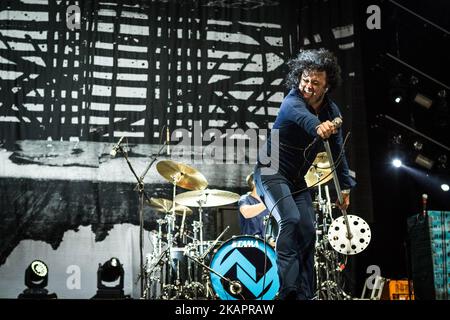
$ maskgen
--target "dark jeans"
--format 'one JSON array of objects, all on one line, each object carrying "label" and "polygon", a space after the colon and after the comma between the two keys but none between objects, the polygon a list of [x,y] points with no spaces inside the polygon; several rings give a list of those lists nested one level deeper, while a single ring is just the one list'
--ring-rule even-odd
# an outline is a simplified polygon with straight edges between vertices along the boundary
[{"label": "dark jeans", "polygon": [[314,255],[316,231],[314,226],[315,222],[315,215],[309,190],[304,191],[294,195],[289,194],[300,189],[285,177],[279,173],[275,172],[269,175],[261,175],[261,171],[257,168],[255,171],[255,181],[258,193],[262,199],[269,211],[273,209],[275,203],[281,198],[287,196],[277,204],[272,213],[278,224],[279,228],[279,232],[276,243],[277,262],[278,272],[280,280],[280,286],[279,299],[311,299],[314,295]]}]

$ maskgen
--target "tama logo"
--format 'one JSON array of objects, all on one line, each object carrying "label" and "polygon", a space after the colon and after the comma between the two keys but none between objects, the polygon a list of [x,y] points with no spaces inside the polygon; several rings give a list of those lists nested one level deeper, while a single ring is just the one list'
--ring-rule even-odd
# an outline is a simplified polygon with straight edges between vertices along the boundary
[{"label": "tama logo", "polygon": [[250,247],[259,247],[258,241],[256,240],[238,240],[233,242],[232,245],[233,248]]}]

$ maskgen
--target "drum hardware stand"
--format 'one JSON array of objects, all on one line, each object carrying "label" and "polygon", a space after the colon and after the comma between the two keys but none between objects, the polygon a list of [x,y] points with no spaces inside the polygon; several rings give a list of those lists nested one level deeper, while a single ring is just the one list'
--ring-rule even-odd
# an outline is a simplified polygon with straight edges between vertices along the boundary
[{"label": "drum hardware stand", "polygon": [[[350,296],[342,289],[342,285],[339,282],[339,273],[341,270],[339,267],[338,257],[335,251],[330,248],[327,236],[328,228],[327,218],[333,220],[331,208],[331,204],[328,186],[325,186],[326,202],[322,197],[321,186],[319,185],[319,191],[318,196],[319,208],[316,214],[316,220],[318,224],[314,258],[315,262],[317,299],[320,300],[337,300],[350,299]],[[321,227],[319,223],[319,212],[322,213]]]},{"label": "drum hardware stand", "polygon": [[167,219],[159,219],[156,221],[158,225],[158,229],[157,244],[155,249],[154,250],[156,251],[156,255],[157,255],[161,254],[162,250],[162,225],[166,223],[167,223]]},{"label": "drum hardware stand", "polygon": [[[180,233],[179,238],[181,243],[185,243],[186,241],[186,237],[184,233],[185,233],[184,230],[185,232],[184,228],[186,216],[186,207],[183,211],[182,221],[181,222],[180,229]],[[173,207],[175,208],[175,203],[173,203]]]},{"label": "drum hardware stand", "polygon": [[[165,262],[166,264],[167,258],[168,248],[166,248],[163,252],[159,253],[159,255],[154,254],[156,255],[154,256],[158,258],[152,258],[151,267],[147,272],[147,277],[150,280],[154,281],[161,282],[161,277],[159,276],[152,276],[153,273],[158,266],[162,266]],[[149,298],[148,295],[149,287],[149,283],[147,280],[147,285],[145,289],[146,295],[143,296],[143,298]],[[161,289],[163,286],[163,284],[161,284]],[[165,282],[164,280],[163,278],[163,282]]]},{"label": "drum hardware stand", "polygon": [[[189,258],[203,267],[202,279],[204,284],[206,298],[212,297],[210,286],[208,273],[204,270],[213,270],[204,264],[204,260],[211,250],[216,246],[218,242],[224,235],[230,227],[228,225],[208,248],[204,253],[199,256],[194,258],[187,253],[188,258]],[[220,275],[217,272],[213,271],[216,274],[221,278],[229,282],[230,284],[230,292],[232,287],[236,294],[241,292],[242,288],[238,289],[241,283],[234,283],[237,281],[232,281]],[[201,248],[203,245],[201,242]]]},{"label": "drum hardware stand", "polygon": [[215,274],[220,278],[225,281],[229,283],[230,287],[230,291],[234,294],[239,294],[242,290],[242,286],[240,282],[238,281],[234,281],[220,274],[205,264],[196,258],[189,256],[187,257],[200,265],[207,270]]}]

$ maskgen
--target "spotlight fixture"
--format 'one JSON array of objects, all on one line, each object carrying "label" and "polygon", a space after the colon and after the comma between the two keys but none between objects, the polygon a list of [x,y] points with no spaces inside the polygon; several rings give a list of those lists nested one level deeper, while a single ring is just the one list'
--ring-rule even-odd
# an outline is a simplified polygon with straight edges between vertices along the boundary
[{"label": "spotlight fixture", "polygon": [[415,141],[413,144],[415,150],[417,151],[421,151],[423,148],[423,143],[419,141]]},{"label": "spotlight fixture", "polygon": [[403,139],[401,134],[395,134],[397,135],[393,135],[392,140],[393,143],[396,144],[400,145],[402,143],[402,139]]},{"label": "spotlight fixture", "polygon": [[412,75],[410,78],[410,83],[411,85],[416,86],[419,82],[419,80],[416,76]]},{"label": "spotlight fixture", "polygon": [[20,299],[56,299],[57,297],[56,293],[48,294],[48,289],[45,289],[48,283],[48,267],[43,261],[39,260],[33,260],[30,264],[25,271],[25,285],[28,287],[17,297]]},{"label": "spotlight fixture", "polygon": [[403,99],[402,95],[397,94],[397,95],[394,96],[394,102],[398,104],[403,100]]},{"label": "spotlight fixture", "polygon": [[447,156],[444,154],[443,154],[439,156],[437,160],[438,160],[438,167],[441,169],[446,169],[447,167]]},{"label": "spotlight fixture", "polygon": [[414,98],[414,102],[415,102],[425,108],[428,109],[432,106],[433,102],[431,99],[424,95],[420,93],[417,93]]},{"label": "spotlight fixture", "polygon": [[442,183],[441,188],[444,192],[448,192],[450,188],[448,184],[443,184]]},{"label": "spotlight fixture", "polygon": [[429,170],[431,170],[434,164],[434,161],[428,158],[421,154],[418,154],[415,159],[415,163]]},{"label": "spotlight fixture", "polygon": [[114,257],[106,261],[103,265],[99,264],[97,275],[97,287],[98,289],[96,295],[91,299],[123,299],[129,297],[124,295],[123,287],[124,285],[124,271],[123,267],[118,258]]},{"label": "spotlight fixture", "polygon": [[407,93],[408,84],[405,81],[404,76],[400,73],[399,72],[390,82],[391,89],[389,90],[390,98],[395,104],[399,104],[406,99]]}]

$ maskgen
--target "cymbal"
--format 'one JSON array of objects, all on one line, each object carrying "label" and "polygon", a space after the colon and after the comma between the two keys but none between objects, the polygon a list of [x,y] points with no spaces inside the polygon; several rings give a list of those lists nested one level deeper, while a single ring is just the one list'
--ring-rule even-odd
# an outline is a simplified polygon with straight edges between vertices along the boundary
[{"label": "cymbal", "polygon": [[176,185],[189,190],[202,190],[207,187],[208,183],[205,177],[199,171],[194,168],[181,163],[176,162],[171,160],[162,160],[157,163],[156,167],[158,172],[167,180],[172,183],[176,182]]},{"label": "cymbal", "polygon": [[235,202],[239,200],[240,196],[238,194],[226,191],[215,189],[204,189],[206,190],[190,191],[179,194],[174,198],[176,203],[191,207],[215,207],[227,205]]},{"label": "cymbal", "polygon": [[317,168],[323,169],[330,168],[330,163],[326,152],[321,152],[317,154],[315,159],[312,164],[317,166]]},{"label": "cymbal", "polygon": [[[167,199],[161,198],[152,198],[151,197],[150,202],[146,201],[149,206],[155,210],[159,212],[166,213],[171,213],[172,211],[172,206],[173,202]],[[179,215],[183,215],[184,212],[186,212],[186,215],[191,215],[193,211],[189,208],[182,205],[177,204],[175,207],[175,214]]]},{"label": "cymbal", "polygon": [[332,171],[330,167],[330,163],[327,156],[326,152],[322,152],[317,154],[312,166],[308,170],[304,178],[308,187],[311,187],[312,185],[317,186],[325,183],[329,181],[333,178]]}]

